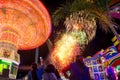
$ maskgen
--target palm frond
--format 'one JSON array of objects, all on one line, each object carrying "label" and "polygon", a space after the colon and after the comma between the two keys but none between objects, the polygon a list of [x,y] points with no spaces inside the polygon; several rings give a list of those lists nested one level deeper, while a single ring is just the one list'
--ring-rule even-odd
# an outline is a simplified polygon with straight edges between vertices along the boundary
[{"label": "palm frond", "polygon": [[107,25],[106,26],[102,26],[102,29],[106,31],[109,30],[109,26],[108,28],[109,24],[110,26],[111,20],[109,13],[109,9],[108,4],[111,0],[74,0],[70,2],[68,1],[53,14],[53,17],[54,21],[53,19],[54,24],[58,24],[62,19],[63,23],[67,17],[70,17],[68,16],[75,12],[78,12],[82,10],[82,11],[86,11],[93,15],[95,17],[100,20],[100,21],[103,25]]},{"label": "palm frond", "polygon": [[106,12],[109,10],[108,3],[112,0],[94,0],[94,4],[93,2],[94,7],[100,11],[100,12],[104,14]]},{"label": "palm frond", "polygon": [[70,10],[72,2],[73,1],[66,1],[66,3],[65,4],[61,4],[61,8],[60,6],[53,14],[52,17],[53,23],[54,25],[58,25],[61,20],[64,21],[65,21],[65,19],[69,14],[70,16]]},{"label": "palm frond", "polygon": [[94,9],[90,11],[95,15],[96,19],[98,19],[101,25],[101,29],[105,31],[105,32],[109,32],[109,26],[111,21],[111,17],[110,19],[109,15],[107,15],[107,12],[103,14],[102,12],[98,11],[98,9],[96,10],[95,11]]},{"label": "palm frond", "polygon": [[81,10],[90,10],[91,8],[91,2],[87,0],[76,0],[72,3],[71,7],[72,6],[70,10],[72,12],[79,12]]},{"label": "palm frond", "polygon": [[90,10],[92,14],[94,14],[97,19],[99,19],[100,22],[102,26],[101,25],[102,30],[106,31],[104,32],[109,32],[109,27],[111,20],[109,13],[108,3],[112,0],[93,0],[92,6],[91,10]]}]

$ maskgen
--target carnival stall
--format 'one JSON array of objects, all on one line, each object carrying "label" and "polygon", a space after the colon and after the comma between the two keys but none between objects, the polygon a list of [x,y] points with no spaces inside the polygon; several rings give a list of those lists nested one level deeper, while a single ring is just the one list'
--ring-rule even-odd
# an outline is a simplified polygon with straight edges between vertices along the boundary
[{"label": "carnival stall", "polygon": [[107,80],[107,79],[105,71],[105,66],[102,61],[101,59],[101,55],[99,55],[89,58],[85,58],[84,60],[85,64],[89,67],[90,77],[95,80]]},{"label": "carnival stall", "polygon": [[116,47],[115,46],[112,46],[108,47],[108,48],[104,50],[102,48],[102,50],[97,52],[93,57],[89,58],[85,58],[84,60],[85,64],[89,67],[91,79],[92,78],[96,80],[107,80],[107,73],[106,68],[110,66],[114,68],[113,69],[115,73],[116,78],[117,78],[117,74],[119,70],[120,60],[119,61],[120,57],[120,53],[118,52]]}]

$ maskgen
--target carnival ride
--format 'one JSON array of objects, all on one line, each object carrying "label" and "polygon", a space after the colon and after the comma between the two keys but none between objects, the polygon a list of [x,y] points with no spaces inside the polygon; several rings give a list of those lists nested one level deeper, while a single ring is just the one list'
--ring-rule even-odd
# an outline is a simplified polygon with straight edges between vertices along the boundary
[{"label": "carnival ride", "polygon": [[4,74],[3,74],[5,70],[7,72],[7,76],[7,77],[15,79],[17,72],[18,66],[20,62],[19,58],[19,54],[16,52],[19,50],[25,50],[32,49],[38,47],[44,43],[48,38],[50,34],[51,30],[51,22],[50,17],[46,9],[42,3],[38,0],[0,0],[0,77],[2,74],[2,76],[6,75],[6,73]]}]

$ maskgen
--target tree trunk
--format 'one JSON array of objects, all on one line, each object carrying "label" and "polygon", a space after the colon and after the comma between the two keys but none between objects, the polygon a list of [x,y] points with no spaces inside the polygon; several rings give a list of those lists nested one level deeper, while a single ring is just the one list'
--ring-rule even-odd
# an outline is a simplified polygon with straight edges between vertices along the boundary
[{"label": "tree trunk", "polygon": [[49,38],[46,43],[48,47],[50,53],[51,51],[51,50],[53,47],[53,45],[51,41],[50,40]]}]

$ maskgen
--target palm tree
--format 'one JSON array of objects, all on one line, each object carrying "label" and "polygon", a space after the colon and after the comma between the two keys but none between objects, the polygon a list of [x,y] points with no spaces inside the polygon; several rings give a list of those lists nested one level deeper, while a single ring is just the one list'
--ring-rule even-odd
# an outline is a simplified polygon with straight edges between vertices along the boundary
[{"label": "palm tree", "polygon": [[91,5],[94,5],[92,8],[91,12],[96,15],[96,19],[97,17],[102,24],[102,26],[101,26],[103,30],[108,30],[108,28],[112,31],[117,38],[120,43],[120,39],[119,36],[114,27],[115,23],[112,21],[112,17],[110,15],[110,9],[108,3],[112,0],[103,0],[105,1],[98,0],[94,0],[94,3]]},{"label": "palm tree", "polygon": [[[80,15],[77,14],[79,14],[83,11],[85,12],[82,14],[88,15],[90,15],[89,17],[85,18],[86,21],[87,19],[90,20],[94,18],[101,23],[102,23],[102,26],[101,26],[103,30],[107,31],[106,32],[110,29],[114,34],[117,38],[120,43],[120,39],[116,31],[113,26],[114,24],[111,17],[109,13],[109,9],[108,2],[109,4],[110,0],[71,0],[73,1],[69,0],[70,1],[66,0],[66,3],[61,7],[53,13],[53,23],[56,25],[58,25],[60,21],[64,21],[66,26],[66,29],[69,29],[68,31],[71,29],[69,28],[73,28],[74,26],[75,24],[76,26],[75,21],[78,25],[81,20],[78,18],[81,18]],[[88,36],[90,36],[87,34],[91,34],[89,35],[93,34],[93,37],[89,39],[88,37],[88,41],[89,40],[93,39],[95,33],[96,27],[94,26],[91,30],[90,26],[85,27],[83,24],[86,24],[86,23],[84,20],[83,22],[82,26],[83,25],[84,29],[82,29],[87,31],[85,31]],[[83,19],[84,19],[84,15],[83,15]],[[76,19],[73,18],[76,17]],[[92,30],[93,32],[90,31]],[[92,18],[91,16],[92,15]],[[72,20],[74,21],[71,21]],[[74,23],[71,23],[72,22]],[[92,33],[89,33],[90,32]]]},{"label": "palm tree", "polygon": [[[102,24],[101,28],[107,32],[110,28],[120,42],[119,37],[115,29],[114,30],[112,19],[110,15],[109,16],[109,11],[108,2],[111,0],[66,0],[66,3],[61,7],[53,13],[53,23],[54,25],[58,25],[59,23],[64,22],[65,28],[66,26],[66,33],[71,34],[69,33],[73,33],[70,35],[72,35],[78,38],[79,42],[80,45],[79,45],[82,50],[84,50],[84,46],[90,41],[94,38],[96,31],[96,26],[97,28],[96,24],[99,20],[100,24],[101,22]],[[60,65],[57,61],[53,61],[56,66],[55,62],[56,63]],[[59,56],[57,54],[57,60],[59,60]],[[83,35],[84,33],[84,37]],[[83,43],[84,42],[86,43]],[[64,60],[65,62],[65,59]]]},{"label": "palm tree", "polygon": [[49,39],[46,41],[47,46],[48,46],[49,51],[50,53],[53,47],[52,41]]}]

